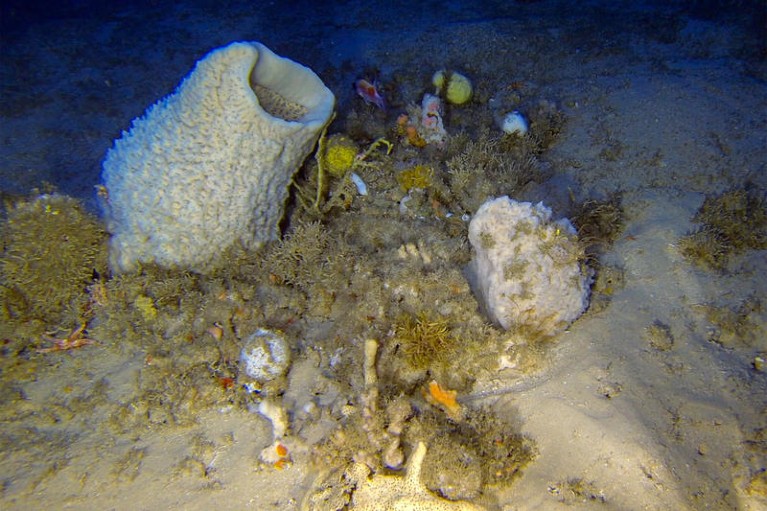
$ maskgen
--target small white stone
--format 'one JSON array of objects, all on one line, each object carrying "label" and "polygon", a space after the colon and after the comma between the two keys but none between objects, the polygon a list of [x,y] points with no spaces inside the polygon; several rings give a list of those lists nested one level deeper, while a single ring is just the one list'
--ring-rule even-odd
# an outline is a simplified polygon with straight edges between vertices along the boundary
[{"label": "small white stone", "polygon": [[400,201],[399,206],[399,210],[400,214],[404,215],[407,214],[408,208],[406,204],[406,203],[412,199],[412,197],[408,194],[407,196],[403,197]]},{"label": "small white stone", "polygon": [[502,119],[500,128],[507,134],[515,134],[523,137],[529,131],[528,123],[524,116],[519,111],[514,111],[505,115]]},{"label": "small white stone", "polygon": [[286,339],[281,335],[265,329],[259,329],[246,339],[240,354],[240,361],[242,369],[242,373],[251,379],[261,383],[273,380],[283,375],[287,372],[290,362],[290,350]]}]

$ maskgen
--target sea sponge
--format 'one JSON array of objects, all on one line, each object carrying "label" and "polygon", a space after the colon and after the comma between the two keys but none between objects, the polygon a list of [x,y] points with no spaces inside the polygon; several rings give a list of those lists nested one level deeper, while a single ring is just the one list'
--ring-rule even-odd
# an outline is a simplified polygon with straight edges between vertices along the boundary
[{"label": "sea sponge", "polygon": [[593,272],[583,264],[584,250],[577,238],[575,229],[567,219],[551,221],[552,212],[541,203],[517,202],[505,196],[483,203],[469,224],[469,239],[475,252],[469,267],[470,282],[480,302],[491,319],[507,330],[513,328],[540,336],[553,335],[560,332],[583,313],[588,305]]},{"label": "sea sponge", "polygon": [[446,98],[449,103],[456,105],[462,105],[469,101],[472,97],[473,89],[471,82],[467,77],[458,73],[452,73],[446,89]]},{"label": "sea sponge", "polygon": [[444,91],[444,96],[447,101],[454,105],[463,105],[471,99],[473,92],[473,87],[471,81],[465,76],[459,73],[443,70],[439,70],[432,76],[432,82],[438,91]]},{"label": "sea sponge", "polygon": [[335,177],[343,177],[347,172],[351,170],[359,151],[358,147],[353,141],[343,134],[334,134],[327,139],[325,153],[323,157],[324,161],[325,167],[329,174]]},{"label": "sea sponge", "polygon": [[290,363],[290,350],[288,342],[282,333],[259,328],[244,340],[240,354],[241,371],[240,376],[240,383],[246,383],[250,379],[262,384],[283,376],[288,370]]},{"label": "sea sponge", "polygon": [[420,123],[417,127],[418,133],[427,144],[443,145],[447,138],[447,133],[444,126],[442,103],[439,97],[431,94],[425,94],[422,101],[420,113]]},{"label": "sea sponge", "polygon": [[258,42],[237,42],[208,53],[173,93],[148,109],[144,116],[136,120],[107,153],[103,166],[103,206],[108,229],[112,235],[110,243],[110,265],[115,272],[130,271],[142,263],[207,272],[222,264],[221,255],[231,246],[254,248],[277,237],[292,176],[312,149],[320,133],[331,117],[335,99],[332,93],[310,69],[275,54]]},{"label": "sea sponge", "polygon": [[444,69],[440,69],[433,74],[432,81],[433,85],[435,86],[437,90],[441,90],[445,86],[447,79],[448,72]]}]

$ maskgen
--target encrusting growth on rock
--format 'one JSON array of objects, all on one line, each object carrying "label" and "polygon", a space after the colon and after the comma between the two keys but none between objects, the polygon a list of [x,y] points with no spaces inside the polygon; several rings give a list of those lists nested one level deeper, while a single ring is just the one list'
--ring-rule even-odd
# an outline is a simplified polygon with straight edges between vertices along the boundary
[{"label": "encrusting growth on rock", "polygon": [[409,459],[404,477],[375,474],[372,478],[368,478],[370,471],[364,463],[356,463],[349,469],[348,477],[356,482],[357,487],[352,496],[352,510],[360,511],[485,511],[484,507],[464,501],[452,501],[441,498],[430,492],[421,480],[421,469],[427,450],[426,446],[423,442],[419,442]]}]

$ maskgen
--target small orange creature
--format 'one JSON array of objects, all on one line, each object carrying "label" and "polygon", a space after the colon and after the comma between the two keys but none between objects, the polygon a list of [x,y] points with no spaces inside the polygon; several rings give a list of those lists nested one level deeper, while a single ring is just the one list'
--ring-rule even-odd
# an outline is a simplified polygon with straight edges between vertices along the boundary
[{"label": "small orange creature", "polygon": [[98,341],[85,337],[85,333],[86,323],[82,323],[79,328],[76,329],[65,338],[55,338],[47,336],[43,336],[43,340],[54,343],[54,345],[48,348],[41,348],[36,350],[37,353],[45,353],[69,350],[82,347],[88,345],[97,343]]},{"label": "small orange creature", "polygon": [[400,136],[405,137],[408,143],[414,147],[421,148],[425,146],[426,142],[418,132],[416,127],[410,123],[409,115],[403,113],[398,116],[397,121],[397,134]]},{"label": "small orange creature", "polygon": [[426,142],[414,126],[407,126],[406,132],[408,143],[414,147],[421,148],[426,146]]},{"label": "small orange creature", "polygon": [[273,463],[273,467],[278,470],[282,470],[288,467],[292,464],[292,460],[290,458],[288,449],[283,443],[277,442],[275,446],[275,451],[278,457],[278,459]]},{"label": "small orange creature", "polygon": [[223,327],[217,321],[213,325],[206,330],[206,333],[210,334],[216,341],[221,341],[222,337],[223,337],[224,333]]},{"label": "small orange creature", "polygon": [[222,388],[224,390],[228,390],[235,387],[236,383],[235,379],[230,377],[218,377],[218,382]]},{"label": "small orange creature", "polygon": [[457,391],[446,389],[440,386],[437,381],[432,380],[429,384],[428,389],[428,394],[424,395],[431,404],[439,406],[445,410],[449,417],[455,420],[460,420],[462,417],[462,407],[457,401]]},{"label": "small orange creature", "polygon": [[403,113],[398,116],[397,121],[397,131],[398,135],[405,135],[405,130],[409,122],[409,118],[407,114]]},{"label": "small orange creature", "polygon": [[358,96],[362,98],[366,103],[374,105],[385,112],[386,108],[384,99],[380,91],[380,85],[377,81],[371,82],[365,79],[359,79],[354,82],[353,87]]}]

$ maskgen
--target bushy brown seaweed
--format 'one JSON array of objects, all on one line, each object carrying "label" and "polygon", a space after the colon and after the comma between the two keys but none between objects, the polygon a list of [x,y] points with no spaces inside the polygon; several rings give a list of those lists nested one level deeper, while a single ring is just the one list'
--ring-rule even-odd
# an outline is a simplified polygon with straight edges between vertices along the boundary
[{"label": "bushy brown seaweed", "polygon": [[767,248],[767,209],[764,192],[754,187],[743,187],[729,190],[723,193],[707,196],[692,220],[701,225],[680,239],[679,247],[682,254],[699,266],[722,271],[733,256],[749,250],[759,250]]},{"label": "bushy brown seaweed", "polygon": [[11,205],[8,210],[8,216],[2,227],[2,236],[5,248],[0,257],[2,308],[0,312],[5,319],[21,323],[32,320],[42,321],[49,327],[75,327],[85,320],[89,299],[87,288],[97,277],[107,275],[106,252],[107,235],[101,223],[84,209],[79,201],[62,195],[46,194]]}]

